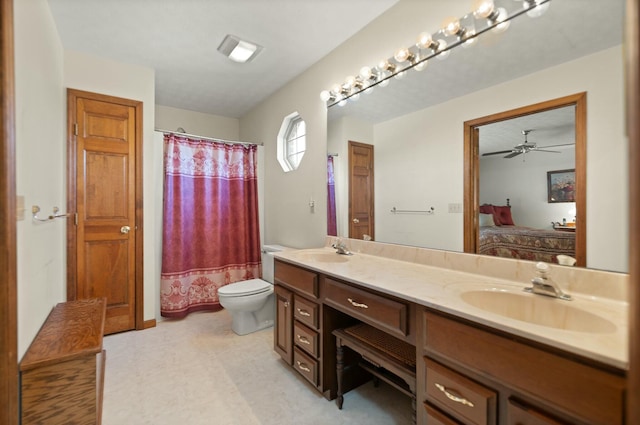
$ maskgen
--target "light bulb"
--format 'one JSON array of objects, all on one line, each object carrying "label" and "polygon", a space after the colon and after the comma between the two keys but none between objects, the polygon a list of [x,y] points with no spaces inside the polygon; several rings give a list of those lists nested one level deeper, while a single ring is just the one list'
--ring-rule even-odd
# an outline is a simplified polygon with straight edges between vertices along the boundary
[{"label": "light bulb", "polygon": [[386,87],[389,83],[389,81],[387,77],[390,75],[388,72],[381,72],[378,76],[379,86],[382,87]]},{"label": "light bulb", "polygon": [[349,88],[353,87],[356,81],[355,77],[353,76],[347,76],[345,80],[345,83],[348,87]]},{"label": "light bulb", "polygon": [[365,66],[361,68],[359,74],[363,79],[363,80],[367,80],[371,78],[372,74],[372,71],[370,67],[366,66]]},{"label": "light bulb", "polygon": [[476,34],[474,30],[470,30],[464,35],[466,36],[465,40],[462,44],[463,49],[464,48],[468,48],[472,46],[476,43],[477,37],[475,37]]},{"label": "light bulb", "polygon": [[418,63],[412,68],[417,71],[421,71],[425,69],[427,67],[428,61],[424,60],[424,61]]},{"label": "light bulb", "polygon": [[332,87],[332,91],[337,94],[340,94],[342,91],[342,86],[340,84],[336,84]]},{"label": "light bulb", "polygon": [[476,19],[482,19],[487,18],[493,13],[494,9],[494,4],[493,0],[476,0],[473,7],[474,12],[473,13]]},{"label": "light bulb", "polygon": [[448,36],[452,36],[456,35],[460,32],[461,28],[461,26],[460,22],[457,18],[453,17],[448,17],[443,23],[443,30],[444,34]]},{"label": "light bulb", "polygon": [[531,2],[526,2],[525,0],[525,7],[529,7],[532,3],[536,5],[536,6],[526,12],[529,17],[534,18],[540,17],[542,15],[548,10],[550,4],[549,2],[542,4],[538,4],[538,1],[533,0],[535,1]]},{"label": "light bulb", "polygon": [[394,59],[400,63],[404,62],[408,60],[413,56],[407,48],[401,48],[395,53],[394,58]]},{"label": "light bulb", "polygon": [[323,90],[320,94],[320,98],[323,102],[327,102],[331,97],[331,93],[329,91],[325,90]]},{"label": "light bulb", "polygon": [[440,60],[444,60],[445,59],[449,56],[450,52],[450,50],[445,51],[443,52],[442,50],[446,49],[448,45],[446,41],[442,39],[437,40],[437,44],[438,42],[437,53],[438,51],[436,58]]},{"label": "light bulb", "polygon": [[338,106],[343,107],[345,104],[346,106],[347,101],[348,100],[344,99],[338,102]]},{"label": "light bulb", "polygon": [[510,21],[506,21],[508,14],[505,8],[498,8],[496,11],[498,16],[494,18],[492,23],[499,23],[491,30],[495,33],[501,33],[507,30],[510,25]]},{"label": "light bulb", "polygon": [[420,34],[419,33],[418,39],[416,44],[419,48],[423,49],[430,48],[430,47],[433,43],[432,36],[428,33],[424,32]]}]

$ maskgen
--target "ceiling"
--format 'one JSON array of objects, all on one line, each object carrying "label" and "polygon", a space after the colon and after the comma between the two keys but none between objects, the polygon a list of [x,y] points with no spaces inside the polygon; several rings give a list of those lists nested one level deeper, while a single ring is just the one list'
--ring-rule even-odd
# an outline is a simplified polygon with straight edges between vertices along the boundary
[{"label": "ceiling", "polygon": [[[143,65],[155,69],[156,104],[228,117],[239,118],[341,44],[399,0],[91,0],[48,0],[64,48],[126,63]],[[264,47],[259,56],[245,64],[237,64],[216,51],[226,34],[235,35]]]}]

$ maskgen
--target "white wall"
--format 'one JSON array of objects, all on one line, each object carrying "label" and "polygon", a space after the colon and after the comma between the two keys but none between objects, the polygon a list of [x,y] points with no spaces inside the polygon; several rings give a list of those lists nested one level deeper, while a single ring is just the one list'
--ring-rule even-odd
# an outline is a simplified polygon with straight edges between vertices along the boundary
[{"label": "white wall", "polygon": [[155,129],[174,131],[181,127],[189,134],[229,140],[238,140],[239,136],[239,119],[235,118],[230,118],[187,110],[159,105],[155,105]]},{"label": "white wall", "polygon": [[66,208],[66,148],[66,136],[64,116],[65,98],[63,86],[63,50],[47,2],[43,0],[14,1],[15,43],[16,149],[16,187],[18,196],[24,196],[25,216],[17,224],[18,358],[22,356],[54,305],[66,299],[66,229],[64,219],[46,223],[36,223],[31,218],[31,205],[39,205],[45,215],[51,214],[53,206],[58,206],[64,212]]}]

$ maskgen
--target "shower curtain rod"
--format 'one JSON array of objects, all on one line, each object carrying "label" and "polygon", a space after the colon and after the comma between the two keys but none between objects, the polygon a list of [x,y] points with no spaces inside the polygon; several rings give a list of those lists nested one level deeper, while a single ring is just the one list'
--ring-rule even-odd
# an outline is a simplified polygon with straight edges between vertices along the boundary
[{"label": "shower curtain rod", "polygon": [[182,136],[202,139],[204,140],[216,142],[232,144],[253,145],[263,146],[263,143],[246,142],[240,141],[233,141],[196,135],[187,133],[169,130],[157,129],[156,127],[155,131],[166,133],[170,133]]}]

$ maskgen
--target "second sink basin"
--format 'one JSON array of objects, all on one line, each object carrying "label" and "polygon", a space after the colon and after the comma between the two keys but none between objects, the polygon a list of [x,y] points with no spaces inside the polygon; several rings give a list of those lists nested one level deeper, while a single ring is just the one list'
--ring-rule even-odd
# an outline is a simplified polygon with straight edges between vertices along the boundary
[{"label": "second sink basin", "polygon": [[574,301],[566,301],[538,295],[492,289],[494,290],[473,290],[461,292],[460,297],[465,303],[488,312],[517,320],[547,327],[570,331],[594,333],[613,333],[617,329],[614,323],[602,317],[570,304]]}]

